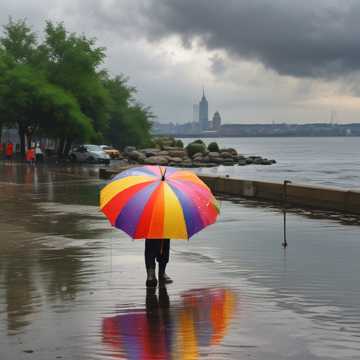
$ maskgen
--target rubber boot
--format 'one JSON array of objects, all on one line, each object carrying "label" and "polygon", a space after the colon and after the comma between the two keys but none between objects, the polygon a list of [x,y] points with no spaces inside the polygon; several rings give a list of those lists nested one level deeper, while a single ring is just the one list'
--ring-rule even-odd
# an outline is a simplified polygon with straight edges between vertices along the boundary
[{"label": "rubber boot", "polygon": [[159,284],[168,284],[173,283],[173,280],[167,275],[165,271],[166,267],[166,264],[159,264]]},{"label": "rubber boot", "polygon": [[146,287],[156,287],[157,285],[157,281],[155,273],[155,269],[154,268],[151,268],[147,269],[147,274]]}]

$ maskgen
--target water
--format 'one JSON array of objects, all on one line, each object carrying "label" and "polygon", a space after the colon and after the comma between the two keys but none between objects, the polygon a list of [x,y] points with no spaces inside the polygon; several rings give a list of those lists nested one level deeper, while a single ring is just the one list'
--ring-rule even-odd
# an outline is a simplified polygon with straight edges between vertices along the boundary
[{"label": "water", "polygon": [[93,167],[53,168],[0,165],[0,359],[133,359],[300,359],[358,359],[360,355],[360,261],[359,224],[359,219],[320,213],[290,212],[287,216],[289,246],[285,253],[281,246],[283,235],[282,213],[279,209],[255,202],[222,200],[220,221],[188,241],[172,241],[171,261],[167,270],[176,282],[165,289],[147,292],[144,285],[143,242],[130,240],[119,231],[111,229],[98,208],[98,191],[105,183],[89,176],[95,173]]},{"label": "water", "polygon": [[[269,166],[256,165],[227,167],[222,166],[217,168],[201,170],[214,174],[235,176],[247,179],[258,180],[269,180],[282,181],[286,179],[298,183],[354,189],[360,190],[360,137],[341,137],[313,138],[305,137],[303,138],[228,138],[202,139],[206,143],[217,141],[220,147],[231,147],[236,149],[239,153],[247,156],[256,155],[276,160],[277,164]],[[182,139],[185,145],[195,139]]]}]

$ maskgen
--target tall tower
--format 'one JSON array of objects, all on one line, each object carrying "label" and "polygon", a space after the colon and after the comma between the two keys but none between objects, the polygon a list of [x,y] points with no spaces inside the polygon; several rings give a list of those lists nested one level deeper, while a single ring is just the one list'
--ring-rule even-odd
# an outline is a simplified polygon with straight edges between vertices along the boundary
[{"label": "tall tower", "polygon": [[221,120],[222,122],[220,114],[217,110],[214,114],[212,121],[212,126],[213,130],[219,130],[221,126]]},{"label": "tall tower", "polygon": [[205,92],[203,87],[203,95],[199,104],[199,121],[200,129],[203,130],[207,130],[208,128],[208,102],[205,96]]},{"label": "tall tower", "polygon": [[198,122],[199,120],[199,104],[194,104],[193,107],[193,122]]}]

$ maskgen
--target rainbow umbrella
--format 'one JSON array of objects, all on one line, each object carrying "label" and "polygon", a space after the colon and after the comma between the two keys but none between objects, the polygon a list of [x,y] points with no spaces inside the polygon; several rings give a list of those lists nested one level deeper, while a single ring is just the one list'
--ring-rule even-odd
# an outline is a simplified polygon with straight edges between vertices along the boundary
[{"label": "rainbow umbrella", "polygon": [[148,165],[129,169],[118,174],[100,192],[100,207],[113,226],[122,230],[134,239],[150,238],[188,239],[207,226],[214,223],[219,213],[219,208],[216,200],[207,186],[193,173],[187,170],[180,170],[175,168],[154,166]]}]

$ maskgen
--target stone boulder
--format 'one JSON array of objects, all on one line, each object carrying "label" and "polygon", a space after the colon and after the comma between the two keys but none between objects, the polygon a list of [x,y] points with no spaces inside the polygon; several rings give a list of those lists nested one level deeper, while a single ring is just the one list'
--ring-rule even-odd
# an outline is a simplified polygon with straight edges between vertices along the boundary
[{"label": "stone boulder", "polygon": [[238,156],[238,153],[236,149],[232,148],[223,148],[225,149],[221,149],[220,152],[221,153],[229,153],[234,156]]},{"label": "stone boulder", "polygon": [[129,153],[128,156],[129,159],[140,163],[144,163],[144,161],[146,158],[146,156],[141,152],[136,150]]},{"label": "stone boulder", "polygon": [[174,151],[183,150],[182,148],[173,146],[163,146],[163,150],[168,151]]},{"label": "stone boulder", "polygon": [[161,149],[155,148],[149,148],[145,149],[142,149],[141,152],[147,157],[153,156],[157,156],[159,154],[160,150]]},{"label": "stone boulder", "polygon": [[220,157],[214,157],[212,158],[211,158],[210,162],[211,160],[211,162],[219,165],[223,163],[224,159]]},{"label": "stone boulder", "polygon": [[132,152],[136,150],[136,147],[134,146],[127,146],[124,148],[124,152],[127,156],[128,155]]},{"label": "stone boulder", "polygon": [[233,154],[229,152],[222,151],[220,154],[220,155],[222,158],[231,159],[233,158]]},{"label": "stone boulder", "polygon": [[174,150],[167,150],[169,154],[169,156],[174,157],[182,158],[186,157],[186,153],[184,149],[176,149]]},{"label": "stone boulder", "polygon": [[233,159],[231,158],[225,158],[227,159],[223,159],[222,164],[222,165],[227,166],[233,166],[235,163]]},{"label": "stone boulder", "polygon": [[199,152],[197,153],[195,153],[192,158],[194,159],[192,160],[196,160],[204,158],[203,157],[203,153]]},{"label": "stone boulder", "polygon": [[159,151],[157,155],[153,155],[156,156],[160,156],[169,157],[169,152],[165,150],[160,150],[162,151]]},{"label": "stone boulder", "polygon": [[145,163],[151,165],[168,165],[168,158],[163,156],[152,156],[145,159]]},{"label": "stone boulder", "polygon": [[179,157],[168,157],[168,159],[169,163],[173,163],[177,164],[182,163],[183,159]]},{"label": "stone boulder", "polygon": [[213,158],[218,158],[220,157],[220,153],[218,152],[210,152],[207,154],[211,160]]}]

